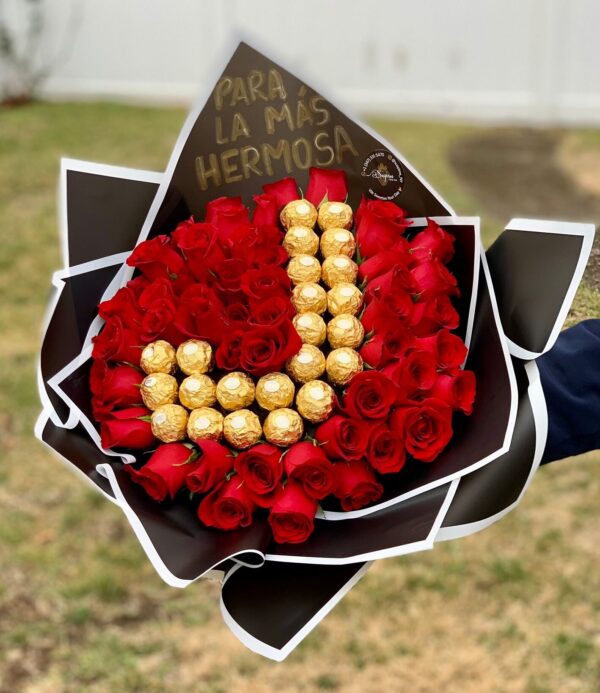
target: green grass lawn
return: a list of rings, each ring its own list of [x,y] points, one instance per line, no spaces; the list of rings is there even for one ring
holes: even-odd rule
[[[174,690],[223,691],[238,688],[253,691],[289,690],[532,691],[596,691],[599,685],[600,597],[597,581],[599,479],[597,474],[598,453],[542,469],[519,510],[478,536],[438,546],[433,552],[378,563],[369,574],[284,664],[276,665],[249,653],[229,634],[218,613],[216,584],[201,583],[182,591],[169,588],[155,574],[119,511],[86,487],[33,439],[32,428],[39,409],[34,373],[39,331],[52,271],[60,267],[56,225],[56,185],[61,155],[155,170],[163,169],[184,117],[183,111],[100,104],[38,104],[0,113],[0,691],[151,691]],[[376,121],[372,122],[462,214],[482,214],[485,240],[489,242],[527,199],[507,199],[492,203],[456,163],[476,140],[485,149],[486,138],[513,137],[514,131],[425,123]],[[600,315],[600,300],[591,280],[579,292],[571,320]],[[600,153],[600,133],[549,132],[559,149],[563,140]],[[582,200],[564,195],[564,218],[582,218]],[[594,215],[598,201],[590,192],[589,209]],[[524,186],[523,195],[533,197],[541,191]]]

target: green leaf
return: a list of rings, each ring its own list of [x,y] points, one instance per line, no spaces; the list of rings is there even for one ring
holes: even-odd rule
[[[329,202],[328,196],[327,191],[325,195],[319,204],[317,205],[317,209],[318,209],[325,203]]]

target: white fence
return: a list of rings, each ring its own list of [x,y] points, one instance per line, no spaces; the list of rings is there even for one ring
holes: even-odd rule
[[[64,33],[74,9],[78,18],[67,57],[61,61],[45,88],[52,97],[111,98],[157,102],[190,102],[206,81],[223,49],[236,31],[281,59],[287,67],[296,68],[357,111],[478,120],[545,122],[600,123],[600,0],[291,0],[45,0],[49,10],[45,51],[52,51],[64,42]],[[9,5],[16,0],[0,0]]]

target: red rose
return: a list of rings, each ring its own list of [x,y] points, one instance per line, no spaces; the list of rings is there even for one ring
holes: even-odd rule
[[[406,458],[406,454],[403,440],[385,424],[381,423],[374,426],[371,430],[367,453],[367,457],[370,464],[375,470],[382,474],[395,473],[399,472],[405,464]]]
[[[381,419],[387,417],[397,398],[396,386],[382,373],[375,371],[363,371],[353,377],[344,395],[344,408],[350,417],[357,419]]]
[[[410,271],[405,265],[395,264],[391,270],[377,277],[368,283],[365,292],[365,299],[367,303],[374,299],[380,298],[400,292],[412,295],[417,292],[417,285]]]
[[[127,286],[118,290],[111,299],[101,302],[98,307],[98,312],[101,318],[107,320],[114,317],[118,318],[126,324],[130,324],[139,321],[142,313],[135,293],[131,287]]]
[[[293,178],[289,177],[272,183],[268,183],[262,186],[264,192],[275,199],[279,210],[289,202],[298,198],[298,190],[296,182]]]
[[[110,369],[105,361],[95,360],[92,366],[90,376],[90,388],[93,394],[92,403],[96,420],[103,418],[115,407],[125,407],[137,404],[141,404],[140,385],[143,379],[143,375],[139,370],[122,364]]]
[[[223,530],[232,530],[249,526],[252,522],[252,517],[256,506],[246,486],[238,475],[234,475],[223,484],[204,497],[198,508],[198,517],[206,526],[213,527]]]
[[[275,197],[264,192],[263,194],[253,196],[255,206],[252,218],[252,222],[254,226],[265,225],[276,225],[279,220],[279,206]]]
[[[283,466],[281,460],[281,451],[273,445],[267,444],[259,444],[241,453],[235,458],[234,466],[240,477],[245,483],[249,491],[255,496],[254,500],[260,507],[270,507],[273,501],[273,494],[279,485],[283,472]]]
[[[306,494],[301,485],[289,480],[285,487],[278,493],[274,504],[269,515],[269,521],[273,534],[274,540],[278,543],[303,543],[314,530],[314,518],[317,508],[317,502]]]
[[[143,275],[140,274],[127,282],[126,287],[132,291],[137,300],[143,291],[150,283],[149,279]]]
[[[233,468],[233,456],[230,449],[212,440],[202,439],[194,441],[200,449],[201,454],[193,468],[189,469],[185,481],[188,488],[191,492],[201,494],[208,492],[224,483],[227,475]]]
[[[237,303],[231,303],[226,306],[224,310],[224,320],[229,327],[237,330],[246,328],[249,317],[249,307],[243,303],[239,302]]]
[[[415,235],[409,244],[410,252],[414,262],[423,262],[434,258],[445,264],[451,260],[454,254],[454,237],[446,232],[432,219],[428,219],[428,224],[426,228]]]
[[[139,295],[138,302],[141,309],[145,310],[156,301],[160,299],[164,299],[175,302],[176,298],[173,281],[165,277],[148,282],[143,290]]]
[[[453,295],[459,295],[456,278],[438,259],[433,259],[419,264],[410,271],[415,281],[420,300],[427,301],[440,294]]]
[[[246,296],[251,300],[260,301],[273,297],[275,295],[289,295],[291,291],[291,281],[285,270],[280,267],[268,267],[261,269],[252,269],[245,272],[241,278],[241,287]]]
[[[286,452],[283,459],[284,468],[288,479],[298,482],[309,497],[319,500],[324,498],[333,492],[335,487],[335,479],[334,468],[320,447],[310,442],[305,441],[294,444]]]
[[[278,325],[287,320],[295,314],[294,308],[289,298],[281,295],[279,295],[260,301],[253,301],[251,305],[251,314],[249,318],[249,323],[255,325]]]
[[[112,412],[111,417],[101,423],[101,431],[100,431],[102,447],[106,449],[117,447],[137,449],[146,449],[151,447],[155,441],[151,428],[150,422],[141,418],[150,416],[151,412],[143,407],[132,407]]]
[[[361,316],[361,321],[364,327],[367,332],[377,330],[382,327],[387,328],[392,323],[400,321],[410,324],[414,307],[414,303],[410,294],[404,291],[400,290],[393,293],[385,294],[371,300]]]
[[[374,368],[380,368],[387,365],[392,361],[396,361],[403,357],[415,342],[413,334],[407,327],[400,323],[392,323],[386,329],[382,328],[373,336],[365,342],[360,351],[361,356],[366,363]]]
[[[432,388],[437,376],[435,359],[430,352],[419,350],[413,350],[401,360],[387,367],[383,371],[397,387],[402,398],[410,400],[420,397]]]
[[[316,429],[315,437],[329,459],[355,460],[364,456],[368,440],[369,426],[364,422],[339,415],[333,415]]]
[[[390,428],[398,433],[404,439],[406,449],[415,459],[425,462],[432,462],[442,451],[450,441],[452,437],[452,409],[442,401],[430,398],[415,406],[401,407],[394,412],[390,420]]]
[[[223,311],[223,306],[214,290],[201,284],[197,284],[188,288],[182,295],[180,304],[176,314],[175,325],[183,334],[196,339],[204,339],[215,345],[221,341],[224,332]]]
[[[392,269],[395,265],[399,265],[407,267],[410,265],[411,257],[408,250],[409,246],[405,238],[399,237],[393,248],[379,252],[362,262],[359,266],[358,273],[360,280],[369,282]]]
[[[206,280],[208,268],[225,257],[218,240],[218,230],[213,224],[195,222],[193,216],[189,219],[179,224],[171,237],[186,259],[191,272],[199,280]]]
[[[357,229],[356,238],[362,257],[370,257],[383,250],[392,248],[402,235],[409,224],[405,217],[404,211],[391,201],[369,200],[363,198],[356,214],[356,225]]]
[[[130,329],[126,328],[120,318],[116,317],[111,317],[106,323],[99,334],[93,338],[93,358],[108,361],[118,361],[138,364],[141,356],[141,340],[139,334]]]
[[[249,267],[255,269],[264,269],[273,266],[281,267],[287,263],[289,257],[284,247],[280,244],[268,244],[262,245],[245,254],[245,259]]]
[[[163,276],[174,279],[185,269],[185,263],[180,254],[174,249],[168,236],[160,235],[152,239],[144,241],[137,245],[127,260],[127,264],[140,270],[144,275],[153,280]]]
[[[459,371],[453,375],[447,375],[443,374],[439,375],[431,391],[431,396],[445,402],[454,409],[460,410],[468,416],[472,413],[475,396],[476,384],[475,374],[471,371]]]
[[[226,301],[236,301],[243,300],[241,281],[246,269],[246,264],[241,260],[237,258],[224,259],[215,264],[213,274],[213,280],[216,287],[224,294],[223,299]]]
[[[450,330],[458,328],[460,318],[449,297],[443,293],[426,302],[417,302],[414,306],[411,321],[411,326],[415,335],[419,337],[427,336],[432,334],[443,328]]]
[[[436,361],[438,369],[444,371],[452,371],[460,367],[465,360],[468,352],[467,348],[463,341],[457,336],[445,329],[443,329],[430,336],[416,339],[416,345],[418,349],[422,349],[432,353]]]
[[[141,325],[141,337],[142,343],[146,344],[154,341],[158,339],[163,339],[176,347],[182,342],[185,338],[181,331],[174,325],[177,309],[175,302],[166,298],[156,300],[145,309]]]
[[[183,487],[186,477],[195,466],[193,460],[195,456],[193,451],[185,445],[180,443],[169,443],[160,445],[143,466],[137,470],[132,465],[125,465],[125,469],[129,474],[134,482],[140,484],[155,501],[162,501],[169,495],[172,500],[176,493]]]
[[[340,169],[326,169],[311,167],[309,170],[309,180],[305,196],[313,205],[318,207],[325,198],[328,201],[345,201],[348,194],[348,190],[345,172]]]
[[[213,225],[218,229],[219,239],[226,240],[231,233],[239,226],[243,226],[247,227],[249,225],[248,212],[240,197],[224,197],[224,196],[212,200],[206,204],[206,209],[205,222]]]
[[[279,371],[284,366],[285,362],[300,350],[302,342],[291,321],[287,320],[275,326],[260,326],[254,327],[244,334],[241,343],[241,349],[240,364],[243,370],[255,376],[261,376],[270,372]]]
[[[226,332],[222,340],[219,344],[215,352],[215,359],[217,367],[224,370],[232,371],[240,369],[241,346],[245,331],[241,329],[233,329]]]
[[[359,509],[378,500],[383,493],[383,487],[377,480],[370,466],[362,459],[349,462],[340,462],[335,465],[336,479],[336,489],[335,494],[340,500],[343,510],[348,511]]]

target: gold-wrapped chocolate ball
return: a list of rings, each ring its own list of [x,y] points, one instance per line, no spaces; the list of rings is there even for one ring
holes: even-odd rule
[[[182,343],[177,349],[176,356],[179,367],[183,373],[187,375],[208,373],[212,365],[213,354],[211,345],[207,342],[202,340],[191,339]]]
[[[282,373],[270,373],[260,378],[256,385],[255,399],[261,407],[267,410],[271,411],[275,409],[288,406],[293,402],[295,390],[295,386],[289,377]]]
[[[199,440],[207,439],[216,441],[220,440],[223,434],[224,417],[220,412],[215,409],[208,407],[199,407],[190,412],[187,427],[187,434],[190,439],[195,442]]]
[[[322,278],[324,283],[331,288],[340,283],[355,283],[358,271],[358,267],[355,262],[345,255],[332,255],[325,259],[322,266]]]
[[[270,412],[264,423],[264,433],[266,440],[275,445],[284,447],[289,446],[297,442],[302,436],[304,429],[302,419],[296,411],[288,408],[281,408]]]
[[[349,382],[354,375],[363,370],[363,360],[359,353],[353,349],[346,347],[343,347],[332,350],[329,354],[326,361],[326,369],[329,380],[335,384],[343,385]]]
[[[315,232],[310,228],[306,226],[291,226],[287,232],[283,241],[283,247],[291,258],[303,254],[310,255],[315,255],[319,247],[319,238]]]
[[[141,397],[146,407],[152,411],[163,405],[173,403],[177,400],[178,386],[177,380],[171,375],[161,372],[157,372],[146,376],[142,382],[140,388]]]
[[[332,255],[345,255],[349,257],[353,257],[356,251],[356,244],[354,236],[349,230],[341,228],[328,228],[321,236],[320,241],[320,251],[323,257],[326,258]]]
[[[158,340],[147,345],[142,351],[140,362],[140,366],[144,372],[148,374],[161,372],[171,374],[175,371],[177,365],[176,358],[176,353],[174,347],[164,340]]]
[[[318,225],[324,231],[330,228],[341,228],[348,229],[352,226],[353,218],[352,208],[348,205],[342,202],[335,202],[325,202],[320,205],[318,213]]]
[[[179,400],[182,405],[189,409],[195,409],[201,407],[211,407],[216,401],[216,383],[207,375],[198,373],[187,377],[182,381],[179,387]]]
[[[325,372],[326,360],[322,351],[313,345],[307,344],[303,344],[299,352],[287,361],[287,372],[294,381],[304,383],[318,378]]]
[[[321,277],[321,264],[314,256],[302,254],[292,257],[287,267],[287,273],[294,285],[301,283],[308,282],[318,283]]]
[[[262,429],[258,415],[247,409],[241,409],[227,415],[224,419],[223,426],[223,432],[225,440],[232,446],[237,449],[245,449],[256,443],[262,435]]]
[[[216,397],[220,405],[226,410],[231,411],[241,409],[250,405],[254,401],[255,391],[255,387],[253,381],[246,373],[240,372],[232,372],[222,377],[219,381],[216,388]]]
[[[327,325],[327,338],[330,345],[333,349],[344,347],[356,349],[361,345],[364,339],[364,328],[361,322],[353,315],[342,313],[331,319]]]
[[[327,308],[327,295],[323,287],[318,284],[310,282],[305,282],[294,287],[291,299],[295,309],[298,313],[313,312],[319,314],[324,313]]]
[[[296,404],[298,411],[302,417],[313,423],[321,422],[329,417],[333,409],[335,401],[335,393],[331,386],[324,382],[319,380],[313,380],[303,385],[298,392],[296,399]]]
[[[287,229],[293,226],[305,226],[312,229],[316,223],[318,215],[317,211],[313,204],[304,199],[300,199],[291,201],[285,205],[280,214],[280,220],[283,226]]]
[[[293,321],[294,326],[303,343],[318,346],[322,345],[325,340],[326,336],[327,327],[322,317],[316,313],[312,312],[304,312],[294,316]]]
[[[354,284],[348,283],[339,283],[327,292],[327,310],[334,316],[344,313],[354,315],[356,315],[362,306],[363,296],[360,290]]]
[[[152,413],[151,420],[151,427],[153,435],[162,442],[168,443],[180,441],[185,438],[188,419],[188,413],[186,409],[179,405],[175,404],[166,404],[159,407]]]

